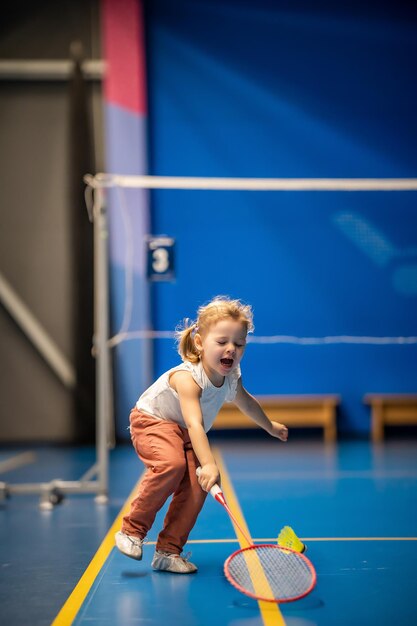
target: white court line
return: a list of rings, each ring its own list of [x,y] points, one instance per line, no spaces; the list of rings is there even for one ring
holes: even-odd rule
[[[235,472],[235,480],[246,480],[261,481],[269,479],[290,480],[301,480],[352,479],[361,479],[365,478],[370,479],[380,479],[417,478],[417,470],[357,470],[337,470],[331,468],[327,470],[295,471],[276,471],[272,470],[269,472]]]
[[[396,541],[417,541],[417,537],[302,537],[301,540],[307,542],[344,542],[367,541],[395,542]],[[229,539],[212,539],[188,540],[186,544],[208,544],[235,543],[239,543],[238,538],[233,538]],[[260,538],[252,538],[254,543],[277,543],[277,537],[262,537]],[[149,542],[149,545],[156,544],[156,542]]]

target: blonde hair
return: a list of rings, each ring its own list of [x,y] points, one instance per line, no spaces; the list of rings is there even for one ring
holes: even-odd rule
[[[208,330],[210,326],[221,320],[229,318],[241,322],[245,328],[246,333],[253,332],[254,328],[252,307],[236,299],[231,299],[227,296],[216,296],[207,304],[200,306],[197,313],[197,320],[193,321],[188,319],[184,320],[183,326],[176,331],[176,335],[178,344],[178,351],[183,361],[189,361],[196,364],[200,359],[200,354],[195,344],[194,337],[197,332],[202,335]]]

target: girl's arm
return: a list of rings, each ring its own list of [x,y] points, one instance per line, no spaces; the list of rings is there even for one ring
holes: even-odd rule
[[[239,377],[236,396],[234,402],[240,410],[258,424],[262,428],[268,432],[272,436],[278,438],[283,441],[287,441],[288,437],[288,430],[286,426],[280,423],[274,421],[270,421],[257,400],[250,394],[246,390],[243,386],[240,378]]]
[[[201,392],[200,388],[193,379],[190,373],[185,371],[178,371],[173,374],[170,380],[170,384],[178,394],[183,417],[188,430],[193,449],[201,465],[201,472],[199,478],[199,482],[202,488],[208,492],[214,484],[220,482],[220,475],[210,447],[208,439],[204,429],[202,412],[200,402]]]

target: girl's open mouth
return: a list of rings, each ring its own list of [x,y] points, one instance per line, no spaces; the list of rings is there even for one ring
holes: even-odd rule
[[[220,360],[221,364],[225,367],[229,367],[228,368],[232,367],[233,363],[233,359],[224,358]]]

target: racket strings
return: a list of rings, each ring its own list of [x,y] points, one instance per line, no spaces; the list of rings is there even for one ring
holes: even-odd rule
[[[301,557],[299,553],[281,549],[273,545],[253,546],[252,548],[239,551],[230,557],[225,567],[225,572],[230,582],[242,591],[259,599],[275,601],[289,601],[301,597],[310,591],[314,583],[314,576],[310,566],[308,560]]]

